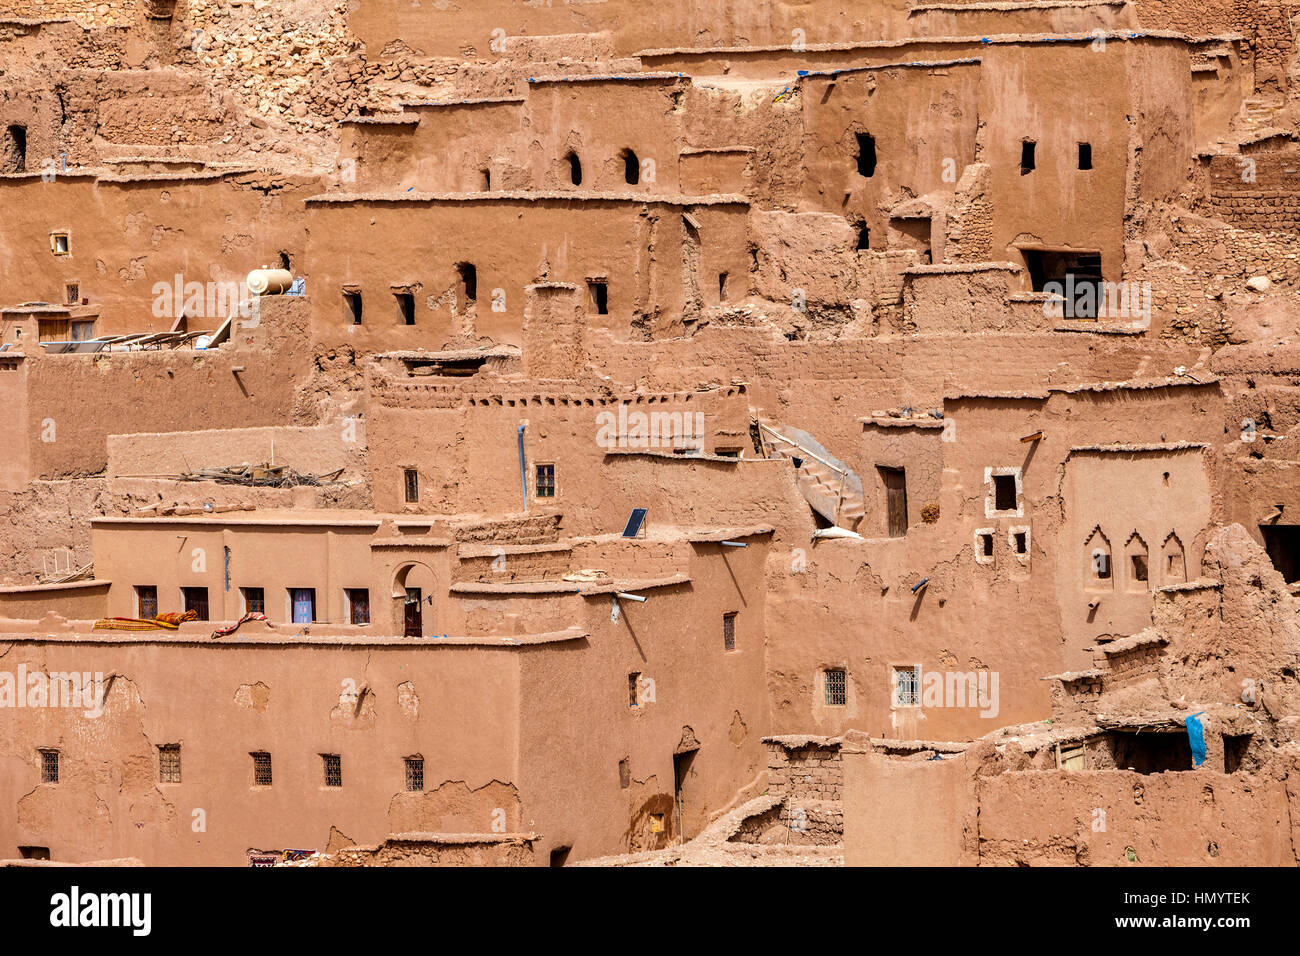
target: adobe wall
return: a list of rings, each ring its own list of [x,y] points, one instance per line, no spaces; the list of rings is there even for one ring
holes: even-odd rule
[[[643,591],[647,603],[621,602],[618,622],[610,621],[610,596],[583,597],[586,626],[592,635],[583,649],[574,644],[554,653],[531,650],[521,660],[521,712],[527,715],[520,730],[521,790],[526,794],[545,794],[528,821],[545,835],[538,848],[572,845],[574,857],[661,848],[683,831],[691,838],[747,788],[760,793],[767,762],[759,730],[769,722],[763,676],[766,620],[763,577],[768,548],[762,538],[750,538],[748,548],[738,550],[698,544],[690,564],[691,584]],[[674,814],[674,754],[698,749],[684,780],[681,829]],[[725,650],[722,625],[724,613],[736,613],[734,652]],[[629,674],[640,673],[641,704],[629,707]],[[652,833],[651,814],[663,814],[664,832]],[[575,805],[586,809],[575,817]]]
[[[686,37],[696,46],[792,44],[795,29],[803,30],[808,44],[850,40],[863,35],[890,37],[900,35],[908,4],[905,0],[889,0],[861,9],[833,0],[810,5],[784,4],[761,8],[728,0],[695,0],[668,11],[616,0],[593,4],[563,0],[544,7],[519,6],[506,0],[495,0],[475,5],[474,10],[410,8],[403,2],[366,0],[349,18],[349,28],[364,42],[368,55],[375,57],[399,40],[413,49],[430,56],[492,58],[493,30],[503,30],[502,36],[580,34],[611,31],[617,53],[628,55],[645,48],[677,45]]]
[[[505,194],[488,198],[405,200],[395,194],[376,207],[364,196],[337,202],[312,201],[308,206],[314,339],[331,345],[347,343],[358,349],[438,347],[457,341],[521,344],[526,286],[540,280],[563,281],[587,290],[588,280],[608,282],[608,314],[600,315],[593,302],[587,309],[591,328],[613,328],[625,336],[634,326],[653,335],[680,334],[683,313],[692,313],[692,298],[717,302],[717,273],[747,274],[744,207],[738,204],[683,206],[618,197],[578,199]],[[388,236],[428,237],[457,235],[456,248],[430,254],[426,240],[398,243],[365,240],[365,236]],[[361,290],[364,320],[358,327],[344,312],[343,287]],[[403,325],[393,294],[404,289],[415,296],[415,325]],[[456,266],[470,262],[478,276],[475,302],[468,305]],[[690,208],[701,223],[698,236],[691,237],[681,215]]]
[[[27,447],[29,479],[95,475],[107,468],[107,436],[136,431],[158,431],[177,426],[186,431],[201,423],[213,428],[275,425],[294,420],[297,388],[312,360],[306,349],[306,307],[304,299],[278,298],[262,310],[263,333],[276,338],[276,351],[226,348],[185,352],[159,351],[28,356],[24,359],[27,414],[24,419],[6,419],[9,447]],[[145,389],[162,398],[153,402],[140,401]]]
[[[109,477],[171,475],[208,468],[268,463],[287,466],[303,474],[320,474],[344,468],[339,480],[362,483],[367,479],[365,419],[357,417],[326,425],[297,427],[271,426],[255,428],[206,429],[197,431],[158,433],[134,433],[108,436],[106,473]]]
[[[183,286],[191,282],[204,284],[203,313],[190,321],[189,329],[216,329],[238,302],[237,295],[225,297],[226,307],[207,313],[224,299],[208,294],[208,282],[242,282],[250,270],[275,263],[283,250],[296,262],[303,253],[301,200],[315,190],[308,181],[266,179],[254,174],[238,178],[207,172],[94,177],[84,172],[42,183],[36,174],[26,179],[0,178],[0,199],[7,211],[4,239],[0,246],[0,268],[11,280],[6,287],[6,305],[27,301],[65,302],[65,283],[78,283],[80,295],[100,310],[95,332],[99,335],[169,331],[189,297]],[[69,233],[70,255],[54,255],[49,234],[57,230]],[[160,296],[157,283],[163,283],[170,292]],[[183,296],[175,300],[178,276]]]
[[[381,510],[429,513],[493,513],[518,511],[523,507],[519,455],[519,426],[525,425],[523,438],[531,507],[563,511],[569,530],[618,531],[626,520],[624,505],[637,496],[656,505],[656,521],[682,523],[695,516],[701,524],[720,524],[754,504],[751,495],[770,486],[768,463],[709,459],[659,460],[655,455],[671,456],[678,441],[712,455],[720,447],[736,448],[753,458],[748,405],[743,388],[620,397],[577,388],[547,393],[504,385],[499,391],[442,390],[398,379],[382,384],[381,400],[371,403],[368,427],[369,459],[377,505]],[[536,464],[556,463],[554,497],[536,498]],[[706,498],[698,502],[689,495],[663,495],[667,487],[650,477],[661,475],[697,488]],[[419,502],[406,503],[403,470],[414,468],[419,472]],[[641,449],[651,454],[645,457],[629,454]]]
[[[383,841],[390,833],[410,831],[491,832],[498,808],[508,831],[521,830],[518,693],[519,661],[516,650],[456,646],[413,649],[398,643],[375,646],[216,643],[204,632],[116,644],[112,636],[9,645],[5,670],[115,673],[103,717],[89,718],[71,708],[0,708],[0,730],[14,744],[0,760],[0,801],[14,809],[0,820],[0,842],[6,857],[16,856],[17,845],[48,845],[53,859],[72,861],[131,855],[156,865],[245,865],[249,849],[316,848]],[[182,784],[158,783],[158,744],[181,744]],[[403,758],[417,753],[425,759],[425,792],[405,791]],[[61,750],[59,785],[41,786],[39,746]],[[251,751],[272,753],[273,787],[253,787]],[[324,788],[321,752],[342,757],[343,788]]]
[[[871,249],[884,248],[889,224],[888,210],[904,200],[934,192],[952,192],[963,169],[976,159],[976,137],[982,116],[979,102],[982,68],[979,61],[965,64],[897,67],[803,78],[800,94],[804,119],[803,156],[805,206],[839,214],[862,223],[871,230]],[[869,177],[858,173],[858,133],[875,137],[876,166]]]
[[[846,747],[844,754],[844,840],[846,865],[902,865],[1267,866],[1294,865],[1289,784],[1283,780],[1205,770],[1148,774],[1119,770],[1080,771],[1028,770],[985,775],[971,754],[937,760],[902,760]]]
[[[1062,571],[1057,582],[1067,654],[1067,669],[1084,669],[1092,658],[1084,651],[1099,637],[1124,636],[1139,631],[1150,621],[1151,589],[1184,583],[1198,576],[1211,519],[1212,471],[1205,449],[1127,454],[1086,452],[1072,455],[1066,463],[1062,497],[1069,502],[1057,549]],[[1111,568],[1104,579],[1094,572],[1094,554],[1102,551]],[[1133,561],[1134,555],[1145,559],[1147,580],[1139,580]]]
[[[1208,770],[1145,775],[1121,770],[1079,772],[1029,771],[982,778],[979,783],[979,865],[1072,865],[1123,866],[1130,846],[1135,851],[1137,864],[1148,866],[1288,866],[1297,862],[1292,840],[1289,787],[1283,780],[1216,773]]]
[[[956,866],[975,862],[969,848],[979,831],[979,805],[975,783],[964,754],[936,761],[895,759],[850,745],[842,748],[843,797],[845,866]]]
[[[23,620],[41,620],[54,605],[67,616],[81,619],[96,619],[105,613],[109,588],[108,582],[91,580],[64,584],[11,587],[0,587],[0,617]]]

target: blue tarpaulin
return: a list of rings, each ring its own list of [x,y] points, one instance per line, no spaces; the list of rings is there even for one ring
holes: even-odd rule
[[[1198,767],[1203,763],[1206,757],[1206,746],[1201,722],[1199,718],[1204,711],[1185,717],[1185,724],[1187,729],[1194,765]]]

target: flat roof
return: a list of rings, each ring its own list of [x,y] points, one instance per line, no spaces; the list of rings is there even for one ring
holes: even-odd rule
[[[660,71],[615,74],[595,74],[553,75],[538,77],[528,77],[527,82],[531,84],[577,83],[586,82],[606,83],[611,82],[660,82],[685,79],[689,81],[689,75],[680,72]]]
[[[0,638],[5,643],[37,644],[168,645],[185,645],[213,648],[238,646],[242,648],[257,647],[279,648],[301,646],[325,647],[392,646],[408,648],[469,647],[491,648],[533,646],[568,642],[590,638],[589,632],[578,626],[557,631],[506,635],[404,637],[400,635],[366,634],[363,626],[351,626],[342,634],[340,625],[303,625],[277,624],[273,628],[262,622],[246,622],[236,633],[218,638],[211,637],[211,631],[234,621],[187,622],[177,629],[143,631],[91,630],[92,621],[68,622],[80,628],[42,634],[0,630]],[[34,631],[40,622],[20,622],[31,624]]]
[[[641,193],[632,191],[616,192],[584,192],[555,190],[471,192],[419,192],[412,190],[404,192],[345,193],[325,193],[305,199],[305,204],[398,203],[404,202],[426,204],[449,203],[491,202],[497,203],[563,201],[595,203],[602,202],[683,206],[727,205],[749,205],[749,199],[739,194],[718,194],[693,196]]]
[[[1120,41],[1147,39],[1164,39],[1200,43],[1209,41],[1240,42],[1248,39],[1240,34],[1213,34],[1198,36],[1172,31],[1128,29],[1072,34],[1003,34],[983,36],[935,37],[912,36],[894,39],[808,44],[802,52],[811,53],[897,48],[928,44],[1000,44],[1090,43],[1100,39]],[[690,55],[701,56],[760,54],[792,54],[790,45],[754,45],[741,47],[674,47],[645,49],[632,54],[639,58],[648,58]]]

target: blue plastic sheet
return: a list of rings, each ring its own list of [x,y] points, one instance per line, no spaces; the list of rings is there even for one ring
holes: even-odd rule
[[[1202,724],[1199,718],[1204,711],[1185,717],[1185,725],[1187,729],[1194,765],[1198,767],[1206,760],[1206,747]]]

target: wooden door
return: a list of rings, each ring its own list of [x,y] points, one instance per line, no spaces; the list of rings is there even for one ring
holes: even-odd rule
[[[904,469],[898,468],[878,467],[884,485],[887,522],[887,532],[890,537],[900,537],[906,534],[908,522],[905,473]]]

